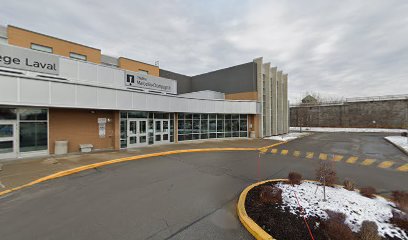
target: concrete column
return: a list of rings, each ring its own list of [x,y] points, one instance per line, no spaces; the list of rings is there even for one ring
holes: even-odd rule
[[[284,114],[283,109],[283,92],[282,87],[283,89],[282,78],[282,71],[278,71],[277,74],[277,120],[278,118],[277,125],[277,133],[279,134],[283,134],[283,123],[284,119],[283,118]]]
[[[265,98],[264,112],[263,113],[265,117],[264,127],[265,127],[266,136],[271,136],[271,88],[270,69],[270,63],[267,63],[263,64],[263,73],[265,77],[264,88],[264,94],[263,98]]]
[[[271,135],[276,135],[278,134],[277,127],[278,116],[277,113],[277,67],[274,67],[270,69],[271,85]]]
[[[288,133],[289,131],[289,113],[288,94],[288,74],[283,74],[282,77],[283,85],[282,89],[283,93],[282,92],[283,98],[283,133]]]
[[[258,102],[260,103],[261,111],[259,121],[259,131],[258,135],[261,139],[263,136],[263,125],[264,127],[263,120],[263,112],[262,114],[263,105],[262,101],[263,95],[263,87],[262,70],[262,66],[263,58],[261,57],[253,60],[256,64],[256,80],[257,86]]]

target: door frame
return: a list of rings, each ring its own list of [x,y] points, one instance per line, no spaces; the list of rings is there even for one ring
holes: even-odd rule
[[[148,144],[148,119],[142,118],[129,118],[127,121],[127,148],[131,148],[143,146],[147,146]],[[135,122],[136,124],[136,133],[131,132],[130,130],[130,126],[131,122]],[[141,122],[145,122],[145,129],[144,133],[141,133],[140,128]],[[136,137],[136,143],[131,144],[130,142],[130,138],[132,137]],[[140,143],[140,139],[141,137],[145,137],[145,141],[144,143]]]
[[[170,120],[168,119],[154,119],[154,140],[154,144],[163,144],[170,143]],[[156,122],[160,122],[160,131],[157,131],[156,128]],[[165,132],[163,127],[165,125],[162,123],[166,122],[167,124],[167,128]],[[160,135],[160,141],[156,141],[156,136],[159,135]],[[167,135],[167,140],[163,140],[163,136],[166,135]]]
[[[0,142],[12,141],[13,143],[13,152],[5,153],[0,153],[0,159],[15,158],[19,157],[18,156],[18,151],[19,147],[17,127],[17,120],[0,120],[0,125],[12,125],[13,127],[13,136],[11,137],[0,137]]]

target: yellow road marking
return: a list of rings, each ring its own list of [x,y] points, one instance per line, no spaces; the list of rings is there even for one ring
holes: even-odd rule
[[[408,171],[408,164],[404,164],[406,165],[403,165],[397,168],[397,171],[401,171],[405,172]]]
[[[388,168],[392,166],[393,164],[394,166],[394,162],[392,161],[385,161],[381,162],[378,166],[380,168]]]
[[[324,153],[320,153],[319,158],[319,159],[323,160],[327,160],[327,154]]]
[[[370,165],[376,161],[375,159],[366,159],[360,164],[366,166]]]
[[[333,160],[334,161],[341,161],[343,159],[343,155],[334,155]]]
[[[307,152],[306,154],[306,158],[310,159],[314,157],[314,152]]]
[[[301,154],[301,152],[299,151],[294,151],[293,155],[296,157],[299,157]]]
[[[281,151],[281,155],[287,155],[288,154],[288,150],[285,149]]]
[[[358,159],[358,157],[351,156],[353,157],[349,157],[346,162],[352,164],[356,163],[356,162]]]
[[[278,149],[273,149],[272,148],[271,153],[276,154],[278,151]]]

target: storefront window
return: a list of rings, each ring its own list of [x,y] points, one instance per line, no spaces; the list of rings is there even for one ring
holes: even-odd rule
[[[27,152],[32,151],[47,150],[48,147],[47,142],[47,136],[48,138],[47,129],[47,122],[21,122],[20,125],[20,152]]]
[[[0,108],[0,120],[16,120],[17,118],[16,109],[12,108]]]

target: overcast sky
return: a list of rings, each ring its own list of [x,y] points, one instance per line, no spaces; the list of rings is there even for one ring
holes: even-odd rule
[[[325,0],[260,1],[186,0],[173,1],[99,0],[95,1],[73,0],[66,1],[46,0],[25,1],[21,0],[1,0],[0,17],[0,24],[9,24],[102,49],[103,54],[132,58],[152,64],[159,59],[161,68],[189,75],[193,75],[252,61],[255,57],[264,56],[264,62],[269,62],[289,74],[289,96],[292,101],[299,99],[306,91],[317,92],[325,96],[340,97],[351,97],[396,94],[408,94],[408,0],[368,0],[364,1],[352,0],[331,1]]]

